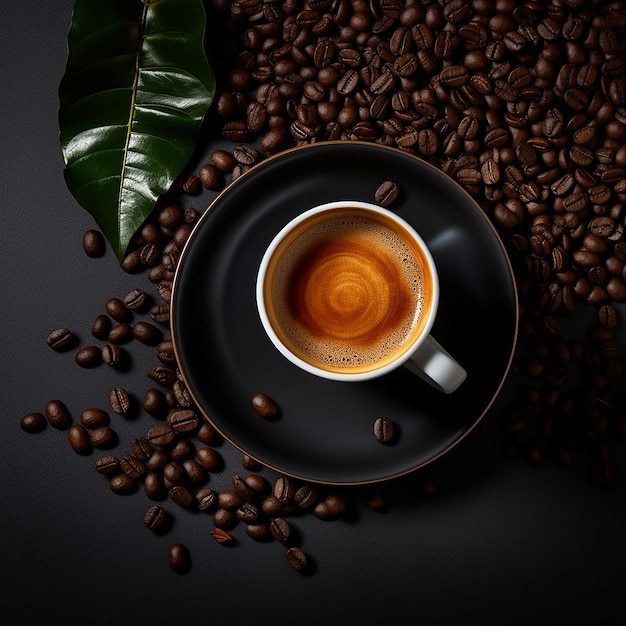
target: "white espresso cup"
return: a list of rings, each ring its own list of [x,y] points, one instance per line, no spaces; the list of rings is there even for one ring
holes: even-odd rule
[[[445,393],[454,392],[466,378],[466,370],[430,335],[438,308],[440,288],[436,266],[428,247],[411,225],[394,213],[377,205],[358,201],[347,200],[322,204],[300,214],[284,226],[273,239],[264,254],[258,272],[256,286],[257,309],[267,336],[282,355],[306,372],[334,381],[362,381],[382,376],[402,365]]]

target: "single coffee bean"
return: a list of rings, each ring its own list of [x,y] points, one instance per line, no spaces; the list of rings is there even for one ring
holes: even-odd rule
[[[92,445],[87,431],[82,424],[73,424],[68,431],[68,439],[72,448],[77,454],[85,456],[90,454],[92,450]]]
[[[137,321],[132,327],[132,331],[134,338],[144,344],[153,346],[158,344],[162,339],[162,333],[160,329],[148,322],[142,321]]]
[[[157,531],[163,527],[167,520],[168,514],[161,506],[153,505],[147,511],[144,517],[144,526],[150,530]]]
[[[219,471],[223,465],[223,460],[220,454],[213,448],[206,446],[197,450],[197,458],[202,467],[208,471],[213,472]]]
[[[273,516],[277,515],[282,512],[284,507],[283,503],[278,500],[275,495],[271,495],[264,499],[262,503],[262,512],[269,516]]]
[[[193,458],[196,454],[196,449],[194,443],[189,439],[183,437],[177,440],[174,445],[169,451],[169,455],[172,460],[183,461]]]
[[[289,477],[281,476],[275,482],[273,493],[276,498],[283,504],[289,503],[293,500],[295,493],[295,484]]]
[[[118,439],[117,434],[110,426],[104,426],[94,429],[89,435],[91,443],[95,448],[102,449],[109,449],[116,445]]]
[[[101,364],[103,359],[102,351],[99,347],[91,345],[82,348],[76,352],[75,360],[78,365],[84,368],[92,368]]]
[[[167,463],[163,468],[163,476],[173,485],[183,485],[186,481],[187,477],[183,463],[179,461],[174,460]]]
[[[95,464],[95,468],[98,473],[108,475],[117,473],[119,470],[119,462],[117,458],[113,455],[106,455],[96,460]]]
[[[132,455],[126,455],[120,459],[120,468],[123,472],[129,476],[134,479],[139,479],[144,475],[145,471],[145,466],[142,461],[138,459]]]
[[[282,518],[277,517],[273,519],[270,523],[270,531],[274,539],[278,541],[284,542],[288,540],[290,536],[291,529],[288,523]]]
[[[198,509],[202,511],[208,511],[214,508],[217,504],[217,494],[210,488],[206,487],[198,491],[195,495],[195,499],[197,503]]]
[[[177,378],[175,368],[162,364],[157,366],[148,372],[148,377],[152,380],[160,384],[165,387],[171,387]]]
[[[147,471],[143,480],[144,491],[147,497],[153,500],[161,500],[165,493],[165,489],[164,480],[161,474],[153,471]]]
[[[92,335],[97,339],[105,340],[108,336],[111,329],[111,320],[107,315],[101,314],[95,318],[91,331]]]
[[[153,454],[154,450],[148,440],[144,437],[137,437],[131,441],[131,449],[135,457],[141,461],[145,461]]]
[[[116,321],[120,323],[129,323],[132,318],[132,314],[130,310],[124,306],[123,301],[118,298],[110,298],[105,304],[106,312]]]
[[[116,387],[110,392],[109,397],[110,406],[114,412],[120,415],[127,415],[131,409],[131,399],[129,394],[124,388]]]
[[[297,505],[302,509],[306,509],[315,504],[318,494],[317,490],[315,487],[308,485],[303,485],[295,492],[294,496],[294,500]]]
[[[107,335],[109,342],[116,344],[123,344],[129,342],[133,338],[132,327],[127,323],[124,322],[113,325]]]
[[[257,495],[263,495],[267,493],[271,490],[269,482],[263,477],[257,474],[249,474],[243,479],[247,486]]]
[[[146,469],[151,472],[161,472],[165,466],[170,460],[168,453],[162,450],[153,450],[152,454],[146,461]]]
[[[59,430],[64,430],[69,428],[72,422],[70,414],[65,404],[59,400],[51,400],[46,405],[45,410],[45,414],[50,425]]]
[[[244,503],[244,499],[234,490],[226,490],[219,493],[218,498],[218,505],[223,509],[230,511],[235,511]]]
[[[260,463],[255,459],[247,454],[242,453],[241,463],[244,468],[250,471],[259,471],[262,467]]]
[[[167,365],[175,365],[176,363],[175,355],[173,345],[172,339],[165,339],[160,341],[157,347],[157,358],[163,363]]]
[[[389,180],[384,182],[375,190],[375,201],[385,207],[390,206],[397,198],[399,194],[399,186],[393,181]]]
[[[93,429],[109,425],[109,416],[104,410],[97,408],[87,408],[82,411],[80,415],[80,423],[87,428]]]
[[[175,572],[179,574],[186,574],[191,568],[191,556],[187,547],[183,544],[179,543],[175,543],[170,546],[168,556],[170,568]]]
[[[212,518],[215,526],[220,529],[224,530],[228,530],[233,528],[237,523],[238,519],[233,511],[228,510],[223,508],[218,508],[213,514]]]
[[[279,412],[278,406],[276,404],[269,396],[261,393],[257,393],[252,398],[252,405],[255,411],[262,417],[266,419],[272,419],[277,417]]]
[[[123,302],[125,307],[133,311],[137,311],[142,309],[145,304],[146,300],[146,295],[144,291],[140,288],[136,288],[127,293],[125,297],[124,295]]]
[[[375,420],[374,425],[374,435],[377,440],[384,443],[388,443],[392,441],[394,436],[394,427],[393,422],[389,419],[385,417],[380,417]]]
[[[26,414],[21,418],[20,423],[21,428],[26,432],[31,433],[36,433],[40,432],[45,429],[47,422],[45,417],[42,413],[36,412],[32,412]]]
[[[167,409],[167,406],[165,396],[161,390],[154,388],[150,388],[145,391],[143,402],[143,407],[146,412],[153,416],[160,417],[164,415]]]
[[[176,485],[170,489],[169,494],[170,499],[175,503],[180,506],[184,508],[188,508],[192,505],[193,501],[193,496],[188,490],[188,489],[180,485]]]
[[[121,473],[112,477],[109,482],[110,489],[115,493],[122,495],[125,495],[133,493],[137,490],[138,483],[126,474]]]
[[[203,421],[199,429],[195,434],[196,438],[203,443],[209,445],[215,444],[219,442],[220,436],[217,430],[213,425],[206,421]]]
[[[94,258],[102,257],[104,255],[106,247],[104,238],[101,232],[93,229],[89,229],[84,233],[82,241],[84,251],[89,257]]]
[[[239,520],[243,521],[244,523],[251,524],[256,522],[259,518],[259,511],[258,507],[254,504],[250,502],[246,502],[237,509],[236,514]]]
[[[245,526],[245,531],[248,536],[256,541],[263,542],[271,541],[273,537],[269,526],[265,521],[260,523],[247,523]]]
[[[205,482],[207,478],[207,471],[194,459],[188,458],[183,461],[184,470],[189,483],[193,485],[199,485]]]
[[[170,426],[176,433],[189,433],[195,431],[199,424],[199,418],[193,409],[179,408],[170,410],[166,418],[166,424]]]
[[[153,445],[162,446],[166,446],[170,444],[174,441],[175,435],[174,431],[168,425],[158,425],[148,430],[147,437],[149,442]]]
[[[102,347],[101,352],[101,357],[103,362],[108,365],[112,367],[119,367],[123,363],[124,357],[124,353],[122,349],[117,344],[111,343],[107,343]]]
[[[75,341],[75,337],[69,329],[65,328],[58,328],[50,333],[47,338],[47,345],[56,351],[61,352],[68,349],[74,345]]]
[[[234,490],[243,500],[250,501],[254,499],[255,493],[246,483],[239,475],[235,474],[232,478],[231,482]]]
[[[300,548],[296,547],[290,547],[286,552],[287,561],[291,568],[296,571],[300,571],[304,570],[307,564],[307,559],[306,555]]]

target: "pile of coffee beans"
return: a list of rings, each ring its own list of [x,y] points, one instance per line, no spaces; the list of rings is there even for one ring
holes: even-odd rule
[[[54,329],[46,340],[53,351],[74,350],[79,367],[124,367],[129,342],[138,341],[155,348],[155,360],[146,374],[154,384],[139,403],[126,388],[109,390],[110,410],[119,416],[144,412],[155,418],[155,425],[122,448],[106,409],[87,408],[76,423],[61,400],[50,400],[43,413],[31,412],[20,421],[25,432],[39,432],[49,425],[67,431],[70,445],[80,456],[104,450],[94,465],[115,493],[128,494],[143,490],[150,502],[143,524],[154,532],[168,532],[171,516],[193,509],[210,514],[216,543],[229,544],[238,524],[252,540],[280,543],[289,566],[300,572],[308,559],[294,540],[289,517],[310,512],[320,520],[333,520],[349,514],[358,492],[347,489],[342,493],[275,474],[244,455],[239,468],[227,473],[217,432],[201,418],[178,370],[168,327],[172,283],[180,254],[201,211],[185,205],[200,197],[206,207],[216,194],[263,159],[292,147],[320,141],[367,141],[394,147],[428,161],[463,186],[483,209],[509,251],[517,281],[520,306],[520,337],[510,380],[519,393],[515,404],[495,418],[507,456],[538,464],[548,456],[564,467],[585,462],[598,485],[611,483],[611,446],[626,439],[626,416],[619,332],[623,331],[619,308],[626,300],[626,6],[623,1],[589,0],[212,0],[207,53],[217,77],[217,92],[207,120],[208,161],[183,174],[138,233],[121,264],[126,272],[146,275],[149,280],[124,296],[110,298],[92,325],[93,344],[79,347],[71,328]],[[183,544],[173,543],[168,554],[170,566],[179,573],[190,571],[191,555]],[[90,229],[82,240],[86,255],[95,258],[104,255],[103,236]],[[383,487],[368,492],[365,502],[374,512],[387,509]],[[391,180],[376,191],[379,204],[392,204],[400,191]],[[281,400],[258,394],[252,404],[268,418]],[[381,417],[374,426],[374,436],[384,443],[393,439],[392,423]],[[208,476],[232,476],[219,492],[207,486]],[[424,480],[419,492],[432,494],[434,483]],[[585,319],[583,332],[575,324]]]

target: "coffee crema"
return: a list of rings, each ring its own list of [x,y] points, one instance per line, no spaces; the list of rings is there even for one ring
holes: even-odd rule
[[[346,373],[361,373],[378,369],[397,359],[410,348],[425,326],[432,300],[432,277],[422,249],[400,225],[382,215],[354,207],[345,207],[315,215],[298,225],[278,246],[269,264],[264,294],[269,320],[280,341],[306,363],[327,371]]]

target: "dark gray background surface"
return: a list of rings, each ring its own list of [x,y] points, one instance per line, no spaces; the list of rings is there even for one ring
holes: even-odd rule
[[[28,436],[18,425],[23,413],[43,410],[48,399],[62,399],[75,417],[87,406],[107,407],[108,391],[119,384],[139,394],[151,384],[145,377],[155,352],[134,342],[132,369],[120,373],[105,366],[85,371],[74,364],[73,353],[55,354],[44,341],[52,329],[67,325],[87,344],[92,322],[110,296],[120,297],[148,280],[122,272],[110,251],[101,259],[88,259],[81,248],[82,233],[95,223],[75,202],[64,185],[57,122],[57,86],[63,74],[72,1],[43,2],[8,0],[2,7],[1,111],[3,156],[0,237],[0,265],[2,269],[1,382],[0,623],[11,625],[242,623],[355,624],[561,624],[574,618],[593,624],[621,624],[626,578],[626,449],[617,446],[613,487],[601,488],[591,483],[584,467],[566,471],[547,461],[538,467],[503,459],[496,416],[503,402],[498,402],[482,427],[422,475],[399,481],[389,489],[389,512],[373,513],[360,499],[350,518],[325,523],[309,515],[292,520],[314,565],[306,576],[289,569],[281,545],[254,543],[237,527],[235,546],[219,546],[210,536],[210,517],[177,514],[175,525],[165,537],[149,533],[141,522],[150,502],[142,492],[126,497],[114,495],[92,467],[97,454],[81,458],[70,449],[65,433],[48,427],[43,433]],[[190,546],[194,565],[187,577],[174,574],[167,565],[167,547],[177,540]],[[121,443],[115,453],[126,454],[129,440],[149,429],[154,420],[145,414],[133,420],[115,419]],[[213,488],[227,489],[231,474],[240,470],[239,454],[225,444],[220,449],[228,467],[210,480]],[[438,491],[431,497],[420,496],[418,485],[423,475],[434,478]]]

